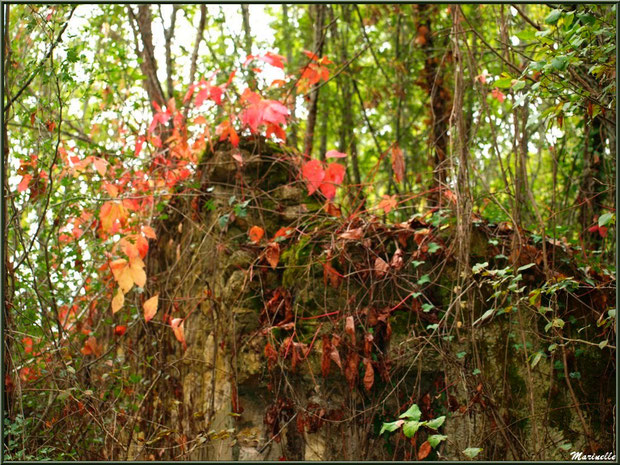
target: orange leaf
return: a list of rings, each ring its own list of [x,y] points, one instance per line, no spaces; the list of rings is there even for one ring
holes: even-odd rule
[[[422,460],[428,456],[430,454],[431,450],[431,445],[429,441],[425,441],[420,447],[418,451],[418,460]]]
[[[364,359],[365,367],[365,374],[363,380],[364,385],[367,391],[370,391],[374,383],[374,369],[373,369],[371,361],[368,359]]]
[[[249,231],[249,234],[250,240],[256,244],[258,244],[261,240],[264,235],[264,229],[258,226],[252,226]]]
[[[273,242],[269,244],[265,253],[266,258],[273,270],[277,267],[279,261],[280,253],[280,249],[279,244]]]
[[[145,265],[143,261],[138,257],[136,257],[130,260],[129,271],[131,277],[134,283],[140,287],[143,288],[146,283],[146,274],[144,270]]]
[[[148,226],[144,226],[140,229],[142,229],[142,232],[147,238],[152,239],[156,239],[157,237],[155,232],[152,227]]]
[[[171,325],[174,334],[177,340],[182,343],[184,349],[187,349],[187,346],[184,334],[184,327],[182,318],[175,318],[171,320]]]
[[[143,305],[145,321],[148,322],[154,317],[157,312],[158,306],[158,294],[157,294],[146,301],[145,301]]]
[[[24,349],[25,353],[31,353],[33,349],[33,339],[30,337],[24,337],[23,339],[22,337],[22,342],[24,345]]]
[[[324,273],[324,284],[327,285],[328,280],[332,287],[337,288],[341,281],[342,276],[337,270],[333,268],[329,262],[323,263]]]
[[[122,307],[124,303],[124,296],[123,292],[119,289],[118,289],[116,294],[112,300],[112,309],[113,313],[115,313],[122,308]]]
[[[18,192],[23,192],[28,189],[30,181],[31,181],[33,175],[27,174],[22,177],[22,179],[17,188]]]
[[[359,240],[363,235],[363,230],[360,226],[360,228],[351,229],[346,231],[338,236],[343,239],[355,240]]]
[[[97,157],[93,157],[93,163],[95,167],[95,168],[100,175],[101,177],[105,176],[107,170],[108,162],[104,159]]]
[[[115,325],[114,334],[117,336],[121,336],[125,334],[127,327],[124,325],[117,325],[116,327]]]
[[[98,343],[94,336],[90,336],[86,341],[82,349],[81,348],[81,353],[85,355],[89,355],[94,354],[98,358],[102,353],[102,347]]]
[[[383,195],[383,199],[379,202],[378,208],[383,209],[386,214],[390,212],[391,210],[396,208],[398,202],[397,197],[397,195],[387,196],[389,195]]]

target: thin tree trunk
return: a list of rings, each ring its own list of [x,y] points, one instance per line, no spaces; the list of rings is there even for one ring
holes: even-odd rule
[[[445,62],[439,60],[434,54],[435,45],[432,34],[432,23],[431,18],[438,6],[422,4],[418,7],[420,20],[417,26],[417,32],[416,43],[421,45],[425,58],[424,67],[422,71],[422,78],[425,83],[425,89],[429,95],[431,113],[430,144],[432,151],[431,165],[433,170],[432,191],[428,199],[432,206],[441,206],[444,202],[440,191],[446,186],[446,153],[448,140],[447,133],[447,126],[450,113],[450,98],[448,90],[444,87]]]
[[[318,84],[315,84],[312,89],[310,95],[309,112],[304,140],[304,156],[311,158],[313,146],[315,128],[318,108],[319,88]],[[322,55],[322,51],[324,40],[324,33],[323,35],[325,13],[326,5],[319,4],[315,5],[310,5],[310,10],[315,12],[313,42],[312,50],[318,56]]]
[[[287,140],[288,145],[296,149],[297,149],[298,143],[297,125],[295,124],[296,114],[296,90],[292,88],[291,95],[292,106],[290,104],[291,112],[290,120],[292,123],[289,127],[289,134]],[[283,29],[286,36],[290,37],[291,32],[288,17],[288,4],[282,4],[283,25]],[[292,45],[290,40],[286,40],[286,57],[288,65],[292,67]]]

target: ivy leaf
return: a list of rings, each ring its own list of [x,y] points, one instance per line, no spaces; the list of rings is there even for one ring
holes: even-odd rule
[[[398,429],[404,422],[404,420],[396,420],[398,421],[390,422],[385,422],[383,423],[380,431],[379,434],[380,435],[387,431],[388,432],[392,432]]]
[[[463,454],[472,459],[476,457],[483,449],[481,448],[473,448],[472,447],[465,449],[463,452]]]
[[[432,435],[428,437],[428,441],[433,448],[435,448],[440,442],[444,441],[448,437],[445,435]]]
[[[407,418],[413,420],[419,420],[421,416],[421,412],[417,404],[412,404],[410,408],[399,416],[399,418]]]
[[[413,437],[415,435],[419,428],[425,424],[425,422],[420,422],[416,420],[409,420],[411,421],[406,421],[403,426],[403,432],[406,437],[409,438]]]
[[[613,214],[611,213],[606,213],[602,215],[601,215],[598,220],[598,224],[599,228],[606,226],[611,220],[613,218]]]
[[[436,430],[443,424],[446,418],[445,416],[441,416],[427,422],[426,425],[429,428]]]

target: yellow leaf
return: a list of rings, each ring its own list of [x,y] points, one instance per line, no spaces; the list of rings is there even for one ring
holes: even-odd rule
[[[157,312],[158,306],[158,294],[145,301],[143,305],[145,321],[148,322],[154,317]]]
[[[119,289],[114,297],[112,301],[112,309],[113,313],[115,313],[122,308],[122,307],[124,303],[124,296],[123,292]]]
[[[120,288],[125,294],[132,288],[134,284],[134,280],[131,272],[128,267],[124,267],[120,273],[120,275],[117,281]]]
[[[132,262],[129,268],[130,275],[134,283],[140,287],[144,287],[146,280],[146,274],[143,268],[136,264]]]

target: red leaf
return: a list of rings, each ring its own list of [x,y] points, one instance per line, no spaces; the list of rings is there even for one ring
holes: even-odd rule
[[[405,175],[405,168],[404,159],[402,151],[398,145],[392,145],[392,167],[394,174],[394,176],[397,182],[403,182]]]
[[[365,374],[363,380],[364,386],[368,392],[369,391],[370,391],[374,383],[374,369],[373,369],[371,361],[368,359],[364,359],[365,369]]]
[[[293,233],[294,229],[290,227],[281,227],[276,233],[273,239],[274,240],[281,237],[286,238],[287,238]]]
[[[33,341],[31,337],[24,337],[23,339],[22,337],[22,342],[24,345],[24,349],[25,353],[31,353],[33,349]]]
[[[319,187],[322,193],[330,200],[334,198],[336,193],[336,189],[343,181],[345,173],[345,167],[338,163],[330,163],[327,168],[324,178],[323,183]]]
[[[494,88],[491,92],[493,98],[497,99],[500,103],[504,102],[505,98],[505,96],[498,88]]]
[[[278,354],[274,347],[268,342],[265,347],[264,352],[265,357],[267,358],[268,362],[269,369],[273,368],[277,360]]]
[[[114,334],[117,336],[121,336],[125,334],[127,327],[123,325],[117,325],[114,330]]]
[[[249,236],[250,240],[256,244],[258,244],[261,240],[264,235],[264,229],[258,226],[252,226],[249,231]]]
[[[321,164],[318,160],[313,159],[303,165],[302,170],[302,176],[306,181],[308,185],[308,194],[311,195],[318,189],[322,182],[325,177],[325,172]]]
[[[602,238],[605,238],[607,236],[608,228],[604,226],[599,226],[598,230],[599,234]]]
[[[267,247],[265,254],[267,260],[272,268],[274,270],[277,266],[279,261],[280,253],[280,248],[278,243],[272,242]]]
[[[431,450],[431,445],[429,441],[425,441],[420,447],[418,451],[418,460],[422,460],[428,456],[430,454]]]
[[[17,188],[18,192],[23,192],[28,189],[30,181],[31,181],[33,175],[27,174],[22,177],[22,179]]]

